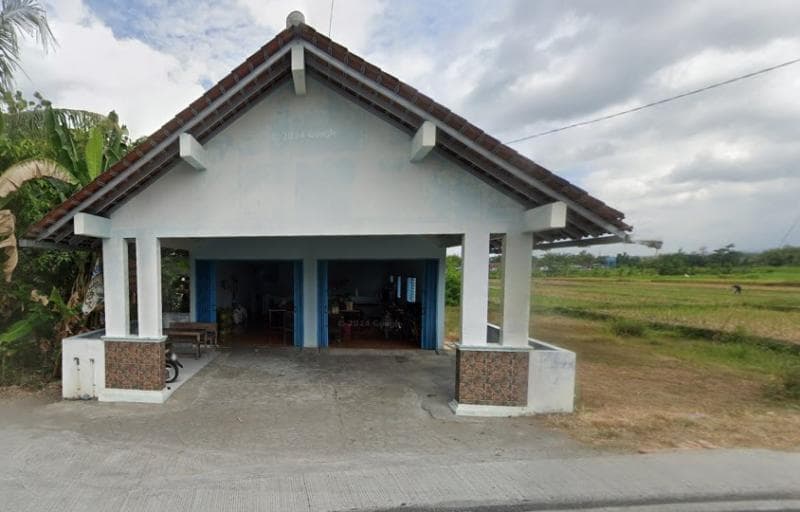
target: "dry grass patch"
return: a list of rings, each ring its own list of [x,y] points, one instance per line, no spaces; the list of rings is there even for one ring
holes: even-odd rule
[[[537,316],[535,328],[536,336],[576,351],[578,355],[576,414],[554,415],[543,418],[547,423],[586,443],[614,449],[647,451],[663,449],[727,447],[756,447],[800,450],[800,402],[770,400],[767,392],[775,378],[754,372],[661,354],[663,347],[684,342],[673,339],[621,339],[615,336],[601,323],[555,316]]]

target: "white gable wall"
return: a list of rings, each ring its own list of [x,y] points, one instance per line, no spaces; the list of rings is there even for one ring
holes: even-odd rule
[[[444,335],[444,248],[432,237],[365,237],[360,235],[478,234],[469,240],[486,240],[479,259],[472,258],[466,271],[479,286],[466,294],[475,300],[465,302],[463,317],[470,325],[470,341],[485,342],[487,234],[522,230],[525,207],[433,151],[420,162],[410,162],[411,136],[309,77],[306,96],[295,96],[291,83],[284,84],[204,145],[205,170],[199,171],[182,162],[110,215],[112,236],[151,239],[185,239],[193,259],[302,259],[304,264],[304,329],[307,346],[316,346],[316,262],[320,259],[393,259],[434,258],[440,260],[438,334],[440,345]]]
[[[124,236],[153,235],[158,237],[271,236],[462,233],[475,229],[503,232],[522,224],[523,206],[434,152],[419,163],[409,162],[411,137],[316,81],[309,78],[307,96],[295,96],[290,83],[283,85],[205,145],[207,169],[199,173],[183,162],[111,214],[113,233]]]

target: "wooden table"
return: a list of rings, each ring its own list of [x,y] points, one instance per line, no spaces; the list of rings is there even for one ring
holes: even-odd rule
[[[216,322],[174,322],[170,325],[170,329],[183,330],[204,330],[205,334],[205,343],[206,347],[211,346],[219,346],[217,331],[218,330]]]
[[[181,328],[168,328],[163,330],[167,336],[169,341],[172,338],[188,339],[195,345],[195,355],[196,359],[199,359],[201,355],[201,347],[205,339],[206,334],[205,329],[199,328],[195,329]]]

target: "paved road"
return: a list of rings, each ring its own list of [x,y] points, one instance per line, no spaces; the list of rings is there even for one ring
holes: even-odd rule
[[[222,356],[178,390],[166,406],[69,402],[35,399],[0,401],[0,511],[106,511],[171,510],[180,511],[271,510],[282,511],[355,510],[479,510],[512,511],[559,509],[597,505],[609,510],[710,510],[767,510],[800,504],[800,454],[762,451],[707,451],[641,455],[614,455],[585,449],[540,425],[535,419],[462,419],[448,414],[446,404],[453,367],[450,357],[412,353],[407,356],[321,356],[288,352],[240,353]]]

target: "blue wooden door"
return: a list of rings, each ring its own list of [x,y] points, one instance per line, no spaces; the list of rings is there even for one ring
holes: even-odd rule
[[[295,347],[302,347],[304,337],[303,306],[303,265],[302,260],[293,261],[293,293],[294,309],[293,342]]]
[[[215,262],[206,260],[195,260],[195,285],[197,316],[197,322],[216,322],[216,281]]]
[[[329,346],[328,325],[328,262],[321,259],[318,263],[318,270],[317,274],[318,288],[318,331],[317,335],[318,339],[318,347],[325,348]]]
[[[437,349],[437,331],[438,287],[438,278],[439,260],[425,260],[422,296],[422,314],[421,345],[421,349],[433,350]]]

